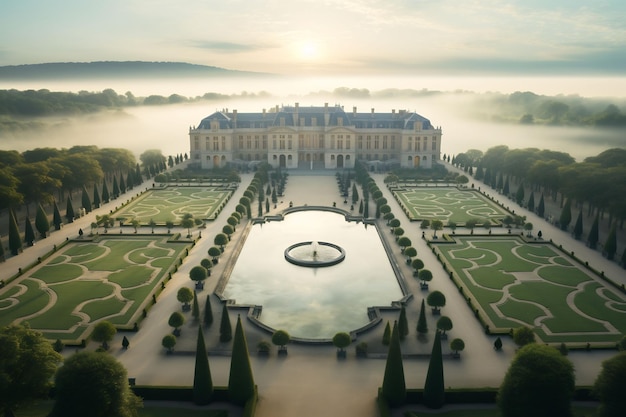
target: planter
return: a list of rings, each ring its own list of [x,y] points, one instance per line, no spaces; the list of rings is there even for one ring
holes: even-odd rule
[[[341,351],[337,351],[337,358],[340,359],[345,359],[347,355],[347,352],[344,350],[339,350]]]

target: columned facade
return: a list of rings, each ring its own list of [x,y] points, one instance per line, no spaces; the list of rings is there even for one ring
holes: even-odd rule
[[[408,168],[430,168],[440,157],[442,131],[440,127],[434,129],[429,120],[416,113],[402,110],[389,113],[376,113],[374,109],[366,113],[359,113],[355,106],[352,112],[347,112],[340,106],[325,106],[300,107],[297,102],[294,106],[277,107],[260,113],[241,113],[226,110],[213,113],[202,120],[198,126],[189,129],[191,159],[194,164],[205,169],[224,166],[229,164],[250,165],[264,161],[275,167],[290,169],[331,169],[354,168],[356,160]]]

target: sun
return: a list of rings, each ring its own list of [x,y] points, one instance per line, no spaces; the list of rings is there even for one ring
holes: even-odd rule
[[[306,61],[312,61],[318,59],[319,55],[319,47],[315,42],[311,41],[302,41],[297,47],[297,54],[300,59]]]

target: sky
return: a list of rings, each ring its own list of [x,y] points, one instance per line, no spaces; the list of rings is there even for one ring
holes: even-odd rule
[[[155,61],[186,62],[238,70],[298,75],[367,74],[591,74],[624,75],[626,71],[626,2],[622,0],[444,0],[433,1],[413,0],[120,0],[95,1],[74,0],[5,0],[0,3],[0,66],[56,62],[127,61]]]

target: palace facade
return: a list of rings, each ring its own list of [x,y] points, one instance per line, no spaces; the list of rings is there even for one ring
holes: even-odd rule
[[[251,165],[264,161],[275,167],[291,169],[330,169],[353,168],[357,159],[386,166],[430,168],[440,157],[442,129],[433,127],[430,121],[417,113],[401,110],[388,113],[377,113],[373,107],[370,112],[359,113],[355,106],[351,112],[345,112],[341,105],[301,107],[296,102],[295,106],[280,106],[258,113],[241,113],[225,110],[216,112],[202,119],[199,126],[189,128],[190,156],[194,165],[206,169],[234,164],[240,165]]]

